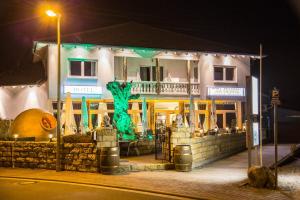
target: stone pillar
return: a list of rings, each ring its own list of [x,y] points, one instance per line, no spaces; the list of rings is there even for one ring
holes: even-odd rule
[[[175,146],[178,145],[192,145],[191,138],[190,128],[183,127],[175,128],[173,126],[172,131],[171,137],[170,139],[171,157],[173,157],[173,151]]]
[[[96,134],[97,148],[106,147],[114,147],[118,146],[117,143],[117,137],[116,130],[115,130],[112,128],[101,128],[96,131]]]

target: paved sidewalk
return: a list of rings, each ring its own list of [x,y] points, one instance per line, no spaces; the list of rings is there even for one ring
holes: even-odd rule
[[[230,157],[210,164],[200,169],[195,169],[191,172],[161,171],[149,171],[132,173],[125,175],[119,175],[109,176],[100,174],[86,173],[63,171],[58,173],[54,171],[49,170],[0,168],[0,176],[34,178],[48,180],[54,180],[111,186],[135,189],[147,191],[155,191],[165,193],[183,195],[196,198],[215,199],[274,199],[291,199],[290,193],[279,191],[261,189],[257,189],[240,185],[241,182],[246,179],[247,165],[247,153],[246,151]],[[265,146],[264,149],[264,160],[267,165],[270,165],[273,161],[272,155],[273,147]],[[289,145],[279,147],[280,153],[281,158],[289,152]]]

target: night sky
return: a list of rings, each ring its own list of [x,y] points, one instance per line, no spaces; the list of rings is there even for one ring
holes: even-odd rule
[[[134,21],[173,31],[192,35],[202,38],[244,48],[259,53],[259,44],[262,43],[264,47],[264,54],[268,55],[264,62],[263,76],[264,92],[268,94],[274,85],[280,89],[282,102],[284,107],[300,109],[300,85],[299,81],[300,55],[300,0],[246,0],[232,1],[228,0],[190,1],[161,1],[132,1],[128,0],[116,1],[111,1],[68,0],[60,1],[63,16],[62,27],[62,34],[86,30],[130,21]],[[25,53],[32,45],[33,40],[42,37],[55,34],[55,22],[43,16],[39,10],[42,1],[34,0],[10,0],[0,2],[0,37],[1,41],[0,54],[1,61],[0,68],[0,73],[17,73],[22,70],[19,65]]]

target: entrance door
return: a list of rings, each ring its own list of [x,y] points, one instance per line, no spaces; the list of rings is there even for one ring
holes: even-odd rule
[[[226,127],[233,128],[235,128],[237,125],[236,117],[236,113],[228,113],[227,111],[226,116]]]
[[[224,128],[223,125],[223,119],[224,121],[223,116],[223,114],[217,114],[217,124],[218,128]]]

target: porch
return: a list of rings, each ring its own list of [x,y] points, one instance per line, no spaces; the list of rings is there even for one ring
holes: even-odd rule
[[[115,78],[120,82],[127,82],[132,81],[133,85],[131,93],[135,94],[152,95],[156,94],[168,96],[170,95],[173,96],[200,95],[200,89],[199,70],[198,61],[192,60],[183,60],[177,59],[172,57],[167,59],[163,58],[144,58],[136,57],[114,56],[114,74]]]

